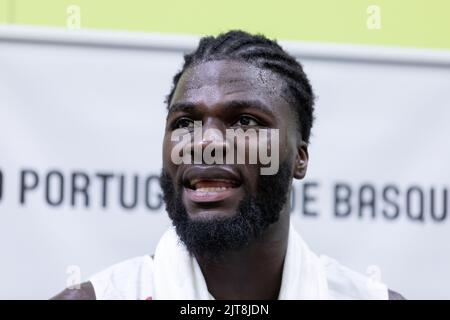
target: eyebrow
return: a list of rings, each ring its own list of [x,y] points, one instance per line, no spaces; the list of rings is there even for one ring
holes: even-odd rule
[[[222,104],[223,108],[230,109],[230,111],[238,111],[244,109],[248,109],[252,108],[273,116],[273,113],[269,107],[269,106],[258,100],[232,100],[226,102]],[[194,103],[188,102],[178,102],[180,103],[175,103],[168,108],[168,113],[181,112],[197,112],[198,105]]]

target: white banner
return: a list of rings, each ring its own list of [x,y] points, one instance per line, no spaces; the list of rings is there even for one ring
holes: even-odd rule
[[[112,264],[128,258],[153,252],[157,241],[170,222],[165,213],[158,182],[161,165],[161,146],[166,114],[164,100],[170,89],[172,77],[181,66],[183,52],[195,47],[197,38],[151,35],[1,28],[0,37],[0,298],[46,298]],[[317,94],[316,119],[310,149],[310,165],[306,180],[295,184],[294,206],[292,216],[303,236],[315,251],[333,257],[348,266],[382,281],[409,298],[450,298],[450,253],[449,172],[450,154],[450,54],[432,51],[327,46],[286,43],[285,47],[301,60]]]

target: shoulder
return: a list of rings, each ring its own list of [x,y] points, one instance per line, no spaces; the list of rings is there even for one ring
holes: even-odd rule
[[[399,293],[389,289],[388,292],[389,300],[407,300],[406,298]]]
[[[88,281],[88,282],[81,283],[81,284],[73,288],[68,288],[64,290],[50,299],[51,300],[95,300],[96,298],[94,289],[92,283]]]

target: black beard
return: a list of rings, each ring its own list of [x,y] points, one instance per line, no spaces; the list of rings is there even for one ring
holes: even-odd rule
[[[181,192],[176,192],[172,179],[163,168],[160,178],[160,182],[167,211],[178,235],[190,253],[196,256],[198,255],[208,259],[219,260],[225,252],[241,249],[260,237],[270,224],[277,222],[281,211],[286,203],[291,182],[290,172],[291,168],[288,162],[283,162],[280,166],[278,173],[274,175],[260,175],[257,189],[257,195],[252,197],[246,189],[246,195],[239,205],[236,214],[231,217],[222,218],[194,220],[190,218],[182,201]],[[182,186],[178,184],[178,190],[182,190]]]

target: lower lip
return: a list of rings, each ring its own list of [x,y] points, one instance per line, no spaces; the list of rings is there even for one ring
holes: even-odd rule
[[[203,192],[187,188],[185,188],[185,192],[188,199],[194,202],[202,203],[209,202],[217,202],[225,199],[231,196],[235,192],[237,188],[229,188],[225,190],[214,192],[216,191],[208,192]]]

